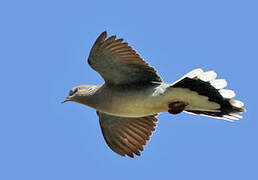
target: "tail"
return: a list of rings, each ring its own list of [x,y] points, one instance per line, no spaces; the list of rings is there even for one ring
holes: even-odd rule
[[[179,89],[184,90],[185,95],[184,95],[187,100],[188,105],[185,107],[184,111],[188,113],[199,115],[210,116],[210,117],[219,118],[231,121],[237,120],[243,117],[235,113],[241,113],[247,111],[243,108],[244,103],[238,100],[232,99],[235,95],[234,91],[222,88],[227,86],[226,80],[222,79],[216,79],[217,75],[214,71],[209,71],[205,72],[201,69],[195,69],[184,76],[176,82],[170,86],[174,89]]]

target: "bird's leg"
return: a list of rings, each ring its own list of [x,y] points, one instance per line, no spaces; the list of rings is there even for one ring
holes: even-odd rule
[[[186,102],[176,101],[178,102],[173,102],[168,105],[169,109],[168,112],[172,114],[177,114],[182,112],[188,104]]]

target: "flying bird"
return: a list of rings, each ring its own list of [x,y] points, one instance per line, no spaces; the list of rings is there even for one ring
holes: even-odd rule
[[[61,102],[71,101],[79,103],[96,109],[103,136],[108,146],[115,152],[122,156],[134,157],[134,155],[140,156],[140,151],[143,151],[143,147],[150,138],[151,134],[155,129],[157,120],[156,116],[162,112],[168,112],[171,114],[177,114],[183,112],[223,119],[231,121],[237,120],[243,117],[238,114],[246,111],[243,107],[243,102],[233,99],[235,95],[234,91],[226,89],[227,83],[224,79],[216,79],[217,75],[214,71],[207,71],[205,72],[201,69],[196,69],[186,74],[180,79],[172,84],[163,82],[161,78],[153,67],[149,66],[140,56],[137,52],[130,47],[127,42],[123,42],[123,39],[117,39],[115,35],[108,38],[105,30],[97,39],[91,49],[88,59],[88,64],[101,75],[105,82],[103,85],[82,85],[75,87],[69,92],[69,96]]]

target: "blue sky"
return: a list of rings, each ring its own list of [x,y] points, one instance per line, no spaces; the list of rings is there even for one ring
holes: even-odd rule
[[[174,179],[181,180],[196,179],[200,180],[257,179],[258,151],[257,139],[258,135],[257,102],[257,74],[258,46],[257,1],[218,0],[214,1],[111,1],[49,1],[16,1],[0,1],[0,58],[1,76],[0,165],[0,179],[9,180],[23,179],[32,180],[107,179]],[[236,91],[236,99],[244,101],[247,112],[242,120],[234,123],[205,117],[194,116],[183,113],[173,116],[167,113],[160,114],[157,129],[141,156],[133,159],[121,157],[111,151],[103,140],[95,110],[75,103],[60,104],[60,102],[73,86],[84,84],[100,84],[104,82],[99,75],[88,66],[86,61],[91,47],[97,36],[106,29],[110,36],[114,34],[125,39],[140,53],[143,58],[156,68],[166,82],[173,82],[192,69],[200,67],[206,70],[215,70],[220,78],[225,78],[228,82],[228,88]]]

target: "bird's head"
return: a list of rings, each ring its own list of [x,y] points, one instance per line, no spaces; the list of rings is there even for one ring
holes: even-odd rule
[[[85,85],[80,85],[82,86],[77,86],[72,88],[69,92],[69,96],[62,101],[62,103],[69,101],[73,101],[76,102],[81,103],[81,100],[87,97],[92,95],[94,93],[97,86]]]

